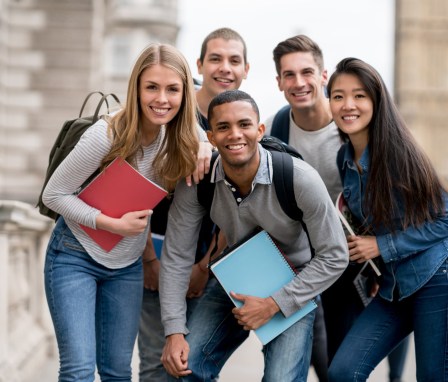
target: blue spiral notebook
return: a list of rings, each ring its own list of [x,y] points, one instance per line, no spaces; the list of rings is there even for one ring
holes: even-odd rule
[[[266,298],[280,289],[294,278],[296,274],[266,231],[261,231],[248,239],[216,261],[210,264],[210,268],[224,289],[237,307],[241,307],[243,303],[230,297],[230,291],[242,294]],[[312,300],[299,310],[287,318],[279,311],[270,321],[254,331],[263,345],[269,342],[317,307],[316,303]]]
[[[160,259],[162,252],[163,243],[164,239],[164,235],[157,234],[155,233],[151,233],[151,236],[153,244],[157,259],[161,260]]]

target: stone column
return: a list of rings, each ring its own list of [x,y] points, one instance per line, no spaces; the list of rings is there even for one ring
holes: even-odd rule
[[[416,138],[430,158],[440,176],[448,185],[448,159],[447,153],[448,131],[446,127],[448,119],[448,8],[446,0],[396,0],[396,36],[395,93],[398,106]]]
[[[51,229],[53,225],[52,221],[39,215],[33,207],[23,202],[11,201],[0,201],[0,351],[0,382],[9,382],[29,380],[38,368],[45,364],[54,349],[54,334],[44,296],[43,276],[43,267],[46,247]]]

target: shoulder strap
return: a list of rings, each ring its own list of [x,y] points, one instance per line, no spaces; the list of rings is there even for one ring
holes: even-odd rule
[[[339,149],[337,155],[337,164],[339,168],[342,168],[343,162],[344,157],[346,148],[345,145],[342,145]]]
[[[287,153],[275,151],[270,151],[272,155],[273,171],[273,181],[277,196],[282,209],[291,219],[300,221],[308,239],[313,258],[315,253],[310,241],[307,228],[302,219],[303,213],[296,203],[293,182],[293,161],[291,156]],[[213,200],[215,184],[210,182],[211,178],[211,170],[201,181],[197,186],[197,195],[199,203],[208,211],[210,211]],[[217,159],[218,153],[214,152],[210,164],[211,169]]]
[[[271,130],[271,135],[278,138],[285,143],[289,143],[289,133],[290,123],[289,125],[290,117],[289,119],[290,113],[290,105],[286,105],[277,112],[273,120]]]
[[[292,219],[301,222],[302,227],[306,234],[308,239],[312,256],[314,257],[315,251],[311,243],[307,227],[303,220],[303,212],[297,205],[294,191],[293,162],[292,157],[288,154],[276,151],[271,151],[273,167],[273,181],[278,199],[283,211]]]
[[[279,202],[284,212],[292,219],[298,221],[302,219],[303,213],[298,207],[295,198],[293,183],[293,162],[290,155],[276,151],[271,151],[273,167],[273,182]]]
[[[336,160],[339,173],[341,180],[343,179],[343,164],[346,148],[347,150],[347,144],[343,144],[339,149],[337,155],[337,160]]]
[[[81,107],[79,115],[79,118],[82,118],[82,115],[85,107],[87,103],[91,96],[96,94],[101,95],[101,98],[98,103],[93,116],[92,120],[92,124],[94,124],[99,118],[99,114],[103,103],[105,103],[107,108],[107,112],[109,113],[109,106],[108,97],[112,97],[118,105],[121,105],[119,98],[113,93],[104,94],[103,92],[99,91],[96,91],[89,93],[86,97]]]
[[[208,211],[210,211],[212,205],[214,193],[215,185],[216,184],[211,182],[211,170],[218,156],[218,152],[214,152],[211,159],[210,165],[210,169],[209,173],[204,175],[204,177],[197,185],[197,197],[200,204]]]
[[[85,107],[88,101],[91,97],[93,95],[97,94],[103,97],[104,97],[104,93],[100,91],[92,91],[94,92],[90,92],[86,97],[81,107],[79,115],[79,118],[81,118]],[[107,109],[109,106],[106,98]]]

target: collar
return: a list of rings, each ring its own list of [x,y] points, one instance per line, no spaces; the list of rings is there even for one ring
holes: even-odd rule
[[[348,164],[352,169],[354,165],[355,167],[354,160],[354,149],[351,143],[349,142],[344,145],[345,148],[342,166],[342,169],[345,169]],[[360,159],[359,163],[364,173],[368,171],[369,167],[369,152],[368,145],[363,152]]]
[[[252,183],[252,189],[257,184],[272,184],[272,176],[273,172],[272,165],[272,157],[270,153],[259,144],[258,143],[258,147],[260,155],[260,164]],[[221,155],[218,155],[217,159],[213,165],[211,175],[211,182],[214,183],[225,180],[225,175],[221,159]]]

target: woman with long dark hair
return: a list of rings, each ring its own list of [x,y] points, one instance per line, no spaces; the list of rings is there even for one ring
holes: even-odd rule
[[[409,334],[414,332],[416,354],[417,376],[418,381],[448,381],[448,261],[448,197],[429,160],[415,141],[393,102],[380,75],[374,68],[359,59],[347,58],[340,62],[328,83],[331,111],[341,134],[346,140],[338,155],[338,165],[343,185],[343,194],[353,215],[365,228],[365,234],[348,237],[350,260],[361,263],[371,259],[378,259],[382,272],[378,294],[362,313],[341,344],[330,366],[329,375],[330,381],[365,381],[377,364]]]

